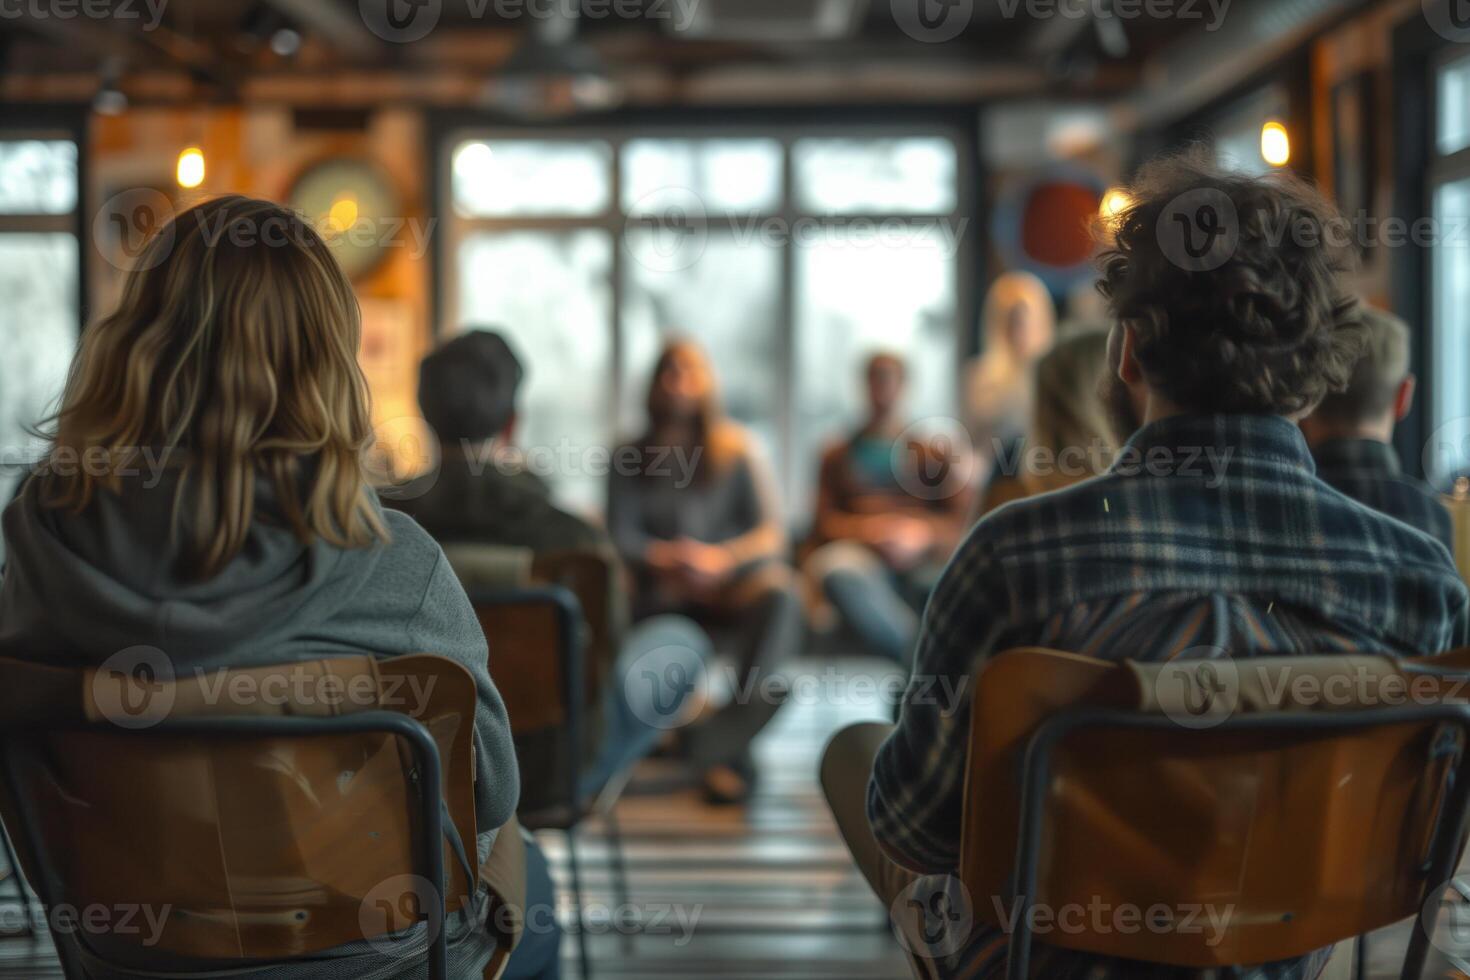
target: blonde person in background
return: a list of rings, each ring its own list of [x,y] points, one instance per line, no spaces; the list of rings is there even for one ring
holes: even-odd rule
[[[1034,402],[1029,433],[1016,444],[998,452],[993,477],[980,501],[980,516],[1008,502],[1062,488],[1099,474],[1111,463],[1115,442],[1111,434],[1107,409],[1099,391],[1107,372],[1107,332],[1099,329],[1086,329],[1059,342],[1036,366]]]
[[[1021,437],[1029,421],[1031,400],[1031,373],[1036,361],[1052,347],[1056,332],[1056,311],[1050,294],[1040,279],[1030,273],[1015,271],[999,275],[986,294],[982,314],[982,350],[968,368],[964,397],[966,420],[978,450],[985,459],[993,458],[998,448]]]

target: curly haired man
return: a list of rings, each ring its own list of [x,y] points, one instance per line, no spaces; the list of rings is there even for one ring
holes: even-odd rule
[[[1422,532],[1368,509],[1320,481],[1296,421],[1348,381],[1364,343],[1343,278],[1350,264],[1329,233],[1341,217],[1311,187],[1283,173],[1261,178],[1220,171],[1196,153],[1161,159],[1144,168],[1099,257],[1100,287],[1114,318],[1104,396],[1138,465],[1114,470],[1077,486],[1004,506],[981,521],[956,553],[926,607],[912,680],[896,727],[863,725],[838,733],[823,760],[823,784],[843,834],[868,880],[890,902],[920,874],[954,873],[959,859],[969,703],[940,704],[933,690],[962,691],[986,658],[1012,647],[1038,645],[1115,660],[1367,651],[1417,655],[1448,650],[1470,639],[1470,599],[1443,546]],[[1098,958],[1037,944],[1032,977],[1185,979],[1199,974],[1176,967]],[[925,964],[941,977],[997,977],[1004,971],[1006,936],[979,926],[958,951]],[[1312,980],[1322,969],[1331,949],[1286,962],[1242,965],[1212,976],[1262,980]],[[1227,461],[1222,478],[1186,462],[1211,454]]]

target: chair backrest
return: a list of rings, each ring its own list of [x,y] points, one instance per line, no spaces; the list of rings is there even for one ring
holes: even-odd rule
[[[548,585],[564,587],[576,599],[582,652],[583,705],[594,712],[619,651],[628,620],[627,597],[618,559],[611,551],[571,550],[537,552],[525,547],[449,542],[443,550],[465,590],[472,595],[487,595]],[[548,640],[552,624],[540,620],[540,611],[519,612],[509,609],[496,611],[488,624],[482,619],[482,626],[521,628],[527,625],[540,632],[537,640]],[[541,712],[556,713],[556,706],[540,703],[534,699],[524,704],[516,701],[523,719],[520,730],[544,727],[550,722]],[[514,634],[501,641],[519,645]],[[506,663],[504,670],[518,670],[516,664]],[[530,623],[515,621],[529,617]]]
[[[364,656],[170,678],[92,671],[68,671],[0,660],[0,689],[45,692],[29,703],[4,700],[6,783],[0,810],[14,835],[27,876],[45,900],[83,908],[166,910],[159,933],[116,931],[82,937],[89,954],[125,967],[281,960],[401,931],[431,912],[423,882],[444,875],[443,910],[463,909],[471,900],[472,885],[450,841],[456,837],[474,863],[473,738],[476,692],[470,672],[441,656],[418,655],[383,661]],[[437,793],[420,792],[430,774],[439,775]]]
[[[628,618],[628,599],[619,564],[614,554],[595,551],[555,551],[536,554],[530,576],[535,583],[563,586],[576,597],[586,629],[583,663],[585,702],[589,707],[597,705],[620,649]]]
[[[1058,921],[1059,910],[1131,909],[1135,928],[1094,928],[1090,911],[1079,916],[1083,928],[1052,928],[1039,941],[1088,952],[1198,968],[1265,962],[1297,956],[1418,913],[1432,888],[1448,879],[1460,841],[1445,824],[1450,776],[1464,782],[1465,707],[1450,703],[1470,664],[1464,654],[1403,663],[1387,657],[1324,657],[1116,664],[1048,650],[1026,649],[1002,653],[983,666],[974,691],[960,871],[977,919],[1009,928],[1019,892]],[[1175,917],[1171,927],[1140,928],[1135,924],[1160,906]],[[1201,693],[1216,695],[1215,704],[1191,699]]]
[[[445,556],[461,583],[467,591],[517,587],[529,584],[536,553],[531,548],[451,542],[443,546]]]
[[[520,815],[529,827],[546,826],[535,815],[552,808],[575,808],[587,723],[583,676],[584,623],[574,594],[559,586],[534,586],[516,589],[470,590],[470,600],[488,641],[490,671],[505,702],[523,776]]]

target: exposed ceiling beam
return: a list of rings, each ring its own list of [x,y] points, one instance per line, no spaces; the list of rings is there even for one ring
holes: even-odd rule
[[[159,54],[176,65],[222,85],[234,85],[236,75],[209,47],[161,24],[150,25],[148,29],[133,29],[131,23],[115,18],[107,21],[84,18],[62,19],[51,17],[26,17],[16,22],[36,35],[67,49],[82,48],[97,56],[99,61],[113,57],[131,66],[150,66],[156,64]]]
[[[1036,21],[1024,43],[1025,50],[1036,56],[1049,56],[1059,54],[1069,49],[1094,28],[1092,14],[1084,9],[1073,15],[1063,16],[1059,14],[1043,20]]]
[[[386,43],[369,30],[357,13],[357,4],[343,5],[336,0],[265,0],[269,5],[280,13],[320,35],[340,51],[353,57],[366,60],[382,55],[387,47]]]
[[[1119,124],[1130,131],[1169,123],[1227,93],[1233,86],[1280,59],[1327,27],[1342,22],[1370,0],[1300,0],[1292,4],[1238,0],[1227,18],[1214,30],[1202,29],[1190,31],[1158,51],[1144,63],[1139,86],[1112,107]],[[1403,0],[1405,7],[1413,0]]]

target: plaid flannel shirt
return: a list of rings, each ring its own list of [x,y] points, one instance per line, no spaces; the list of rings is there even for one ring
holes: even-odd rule
[[[1312,450],[1319,478],[1354,499],[1376,510],[1398,519],[1436,538],[1453,554],[1453,526],[1449,512],[1431,487],[1404,474],[1397,453],[1390,445],[1370,439],[1340,439],[1321,443]]]
[[[914,668],[898,725],[878,754],[868,793],[868,813],[876,838],[894,861],[919,872],[952,873],[958,866],[963,784],[970,722],[967,696],[947,708],[935,691],[966,691],[983,660],[1012,646],[1041,645],[1109,659],[1155,659],[1358,650],[1411,654],[1442,652],[1470,642],[1470,597],[1443,545],[1411,527],[1366,508],[1318,479],[1307,445],[1295,425],[1283,418],[1262,416],[1183,416],[1158,421],[1136,432],[1107,474],[1067,489],[1006,505],[979,522],[951,560],[926,607]],[[1037,945],[1038,977],[1189,977],[1194,972],[1105,960]],[[1005,936],[983,928],[963,952],[937,968],[943,976],[986,976],[1004,959]],[[1301,960],[1248,968],[1224,975],[1279,980],[1313,977],[1325,961],[1326,952]]]

